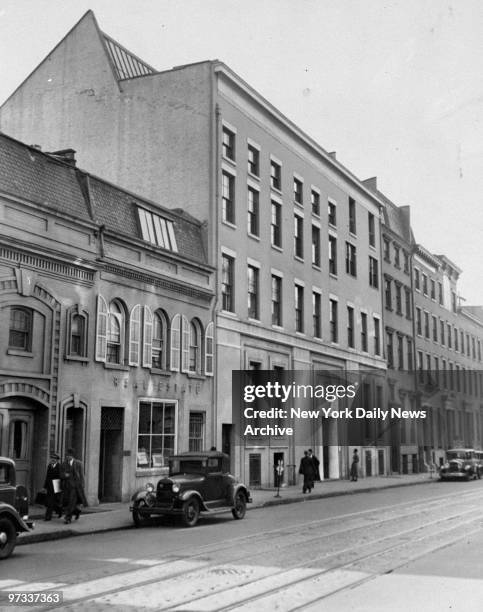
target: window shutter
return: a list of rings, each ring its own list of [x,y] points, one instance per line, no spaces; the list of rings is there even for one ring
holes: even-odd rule
[[[96,340],[96,361],[106,362],[107,350],[107,330],[108,308],[105,299],[100,295],[98,295],[97,304]]]
[[[153,314],[148,306],[144,306],[144,318],[143,341],[143,367],[152,368],[152,344],[153,322]]]
[[[212,321],[206,326],[205,339],[205,375],[209,376],[213,376],[214,354],[214,325]]]
[[[190,343],[190,324],[186,316],[182,315],[182,351],[181,372],[189,372]]]
[[[171,324],[171,328],[170,345],[171,349],[170,354],[170,369],[173,371],[180,371],[180,338],[181,318],[180,314],[176,314],[173,318]]]
[[[140,358],[140,330],[141,310],[141,306],[138,304],[132,308],[130,317],[129,330],[129,365],[138,366]]]

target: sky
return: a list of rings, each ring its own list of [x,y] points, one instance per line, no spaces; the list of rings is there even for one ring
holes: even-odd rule
[[[0,0],[0,104],[6,99],[89,8],[93,10],[102,30],[158,70],[209,59],[220,59],[328,151],[337,151],[337,159],[360,179],[378,176],[378,188],[397,205],[410,205],[412,225],[416,240],[434,254],[444,254],[463,271],[458,288],[466,304],[483,304],[483,4],[482,0],[191,0]]]

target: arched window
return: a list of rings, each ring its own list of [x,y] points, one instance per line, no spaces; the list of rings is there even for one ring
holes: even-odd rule
[[[167,362],[168,348],[168,330],[167,317],[163,311],[158,310],[154,313],[153,320],[152,345],[152,367],[158,369],[165,370],[168,366]]]
[[[199,324],[197,320],[193,319],[190,323],[189,350],[189,371],[199,373],[201,369],[201,329]]]
[[[123,359],[124,324],[125,318],[123,310],[120,304],[115,300],[110,303],[109,308],[107,330],[107,363],[121,364]]]
[[[67,357],[82,358],[87,358],[87,341],[88,315],[86,311],[80,310],[78,306],[74,306],[67,311],[66,351]]]
[[[32,336],[32,311],[29,309],[18,307],[11,307],[10,312],[9,343],[9,348],[22,351],[31,351]]]

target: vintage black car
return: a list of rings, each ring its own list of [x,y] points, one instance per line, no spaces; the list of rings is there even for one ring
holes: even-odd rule
[[[252,501],[247,487],[229,473],[229,456],[223,453],[214,451],[189,452],[169,457],[169,476],[159,480],[156,487],[148,482],[145,488],[133,495],[131,510],[134,523],[138,526],[151,517],[172,515],[180,516],[185,525],[191,527],[197,524],[201,511],[210,514],[231,510],[234,519],[243,519],[246,512],[246,504]]]
[[[475,450],[468,448],[460,448],[456,449],[451,449],[446,451],[446,461],[440,469],[440,476],[441,480],[458,479],[462,479],[467,480],[480,478],[483,472],[480,467],[480,463]]]
[[[15,463],[11,459],[0,457],[0,560],[8,557],[13,551],[16,544],[18,533],[28,531],[33,527],[33,522],[28,519],[28,498],[26,489],[21,485],[16,485],[16,478]]]

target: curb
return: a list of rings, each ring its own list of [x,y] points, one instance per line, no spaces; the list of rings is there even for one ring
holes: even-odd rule
[[[300,497],[275,498],[271,500],[250,504],[248,509],[252,510],[295,503],[303,503],[312,500],[359,494],[409,486],[439,483],[438,479],[429,479],[413,482],[402,482],[390,484],[383,486],[372,486],[356,489],[357,488],[337,491],[316,493]],[[79,531],[71,529],[59,531],[53,531],[42,533],[38,533],[32,532],[21,534],[17,541],[17,546],[38,543],[94,534],[105,532],[127,530],[137,528],[131,523],[126,523],[125,525],[107,526],[95,528],[84,531]]]

